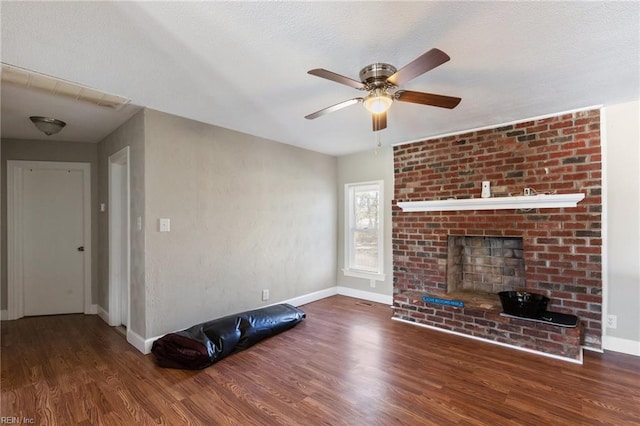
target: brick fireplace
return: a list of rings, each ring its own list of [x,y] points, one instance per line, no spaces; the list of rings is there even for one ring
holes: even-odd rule
[[[395,184],[393,214],[394,317],[431,326],[565,357],[576,358],[579,344],[601,348],[602,267],[601,236],[602,210],[601,181],[600,110],[590,110],[571,113],[413,143],[394,147]],[[491,181],[491,197],[521,196],[525,187],[537,193],[582,193],[586,196],[576,207],[492,210],[404,212],[396,203],[415,201],[480,198],[482,181]],[[549,310],[575,315],[580,318],[580,327],[570,329],[501,317],[498,297],[494,294],[501,288],[523,290],[544,294],[550,298]],[[424,296],[465,301],[464,307],[432,304],[422,301]],[[482,255],[470,265],[461,261],[475,249]],[[460,278],[456,289],[448,288],[447,282],[456,277]]]

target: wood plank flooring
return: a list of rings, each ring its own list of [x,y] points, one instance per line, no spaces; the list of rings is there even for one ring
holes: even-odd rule
[[[582,366],[517,351],[392,321],[390,307],[337,295],[302,307],[308,317],[294,328],[197,372],[157,368],[153,355],[142,355],[127,343],[123,337],[96,316],[72,315],[25,318],[1,323],[1,416],[33,419],[33,424],[62,425],[110,425],[155,424],[180,425],[517,425],[640,425],[640,358],[621,354],[587,352]]]

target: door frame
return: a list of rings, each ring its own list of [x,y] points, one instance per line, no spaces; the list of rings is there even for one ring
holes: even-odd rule
[[[108,313],[109,325],[116,326],[123,324],[123,318],[126,314],[127,329],[130,327],[130,276],[131,250],[130,201],[130,154],[128,146],[108,157],[108,189],[109,207],[108,211],[109,233],[109,267],[109,309]],[[116,166],[125,168],[124,182],[119,180],[121,175],[113,172]],[[127,301],[126,312],[122,312],[121,305],[123,290],[127,295]],[[126,238],[116,238],[116,232],[121,234],[124,227]],[[116,280],[117,270],[121,270],[121,280]],[[115,190],[116,186],[120,188],[124,187],[124,194]],[[123,265],[123,258],[127,260]]]
[[[8,276],[7,285],[7,315],[9,320],[18,319],[24,317],[24,284],[23,267],[24,263],[23,254],[23,213],[22,209],[23,191],[23,183],[22,174],[24,169],[51,170],[77,170],[82,171],[83,181],[83,209],[84,263],[83,274],[84,314],[92,314],[92,268],[91,215],[91,163],[76,162],[31,161],[13,160],[7,160],[7,272]]]

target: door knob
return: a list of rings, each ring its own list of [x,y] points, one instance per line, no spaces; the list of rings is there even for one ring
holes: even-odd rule
[[[81,246],[77,248],[77,251],[82,252],[86,251],[85,250],[84,246]]]

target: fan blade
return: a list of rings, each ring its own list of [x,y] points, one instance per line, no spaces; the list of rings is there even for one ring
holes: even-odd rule
[[[372,114],[373,128],[374,132],[385,129],[387,126],[387,114],[388,113],[384,112],[382,113]]]
[[[396,86],[401,86],[410,80],[450,60],[449,56],[441,50],[434,48],[425,53],[399,70],[388,78],[386,81]]]
[[[439,107],[444,108],[453,109],[461,102],[461,98],[420,92],[401,90],[395,93],[394,97],[399,101]]]
[[[364,90],[365,86],[362,82],[358,81],[352,79],[335,73],[324,69],[313,69],[307,72],[309,74],[323,78],[342,84],[361,90]]]
[[[362,102],[364,98],[354,98],[331,106],[320,110],[306,116],[305,118],[310,120],[332,112],[336,111],[354,104]]]

